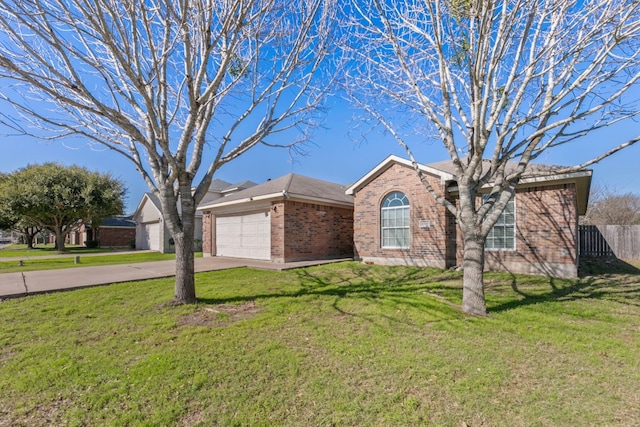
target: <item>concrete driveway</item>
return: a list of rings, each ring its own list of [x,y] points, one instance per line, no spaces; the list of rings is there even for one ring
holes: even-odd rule
[[[9,298],[25,296],[33,294],[52,292],[124,282],[175,276],[175,260],[112,265],[106,266],[82,267],[56,270],[34,271],[0,274],[0,298]],[[289,263],[276,263],[246,259],[222,257],[195,258],[195,272],[201,272],[243,267],[274,270],[284,270],[341,261],[345,260],[328,260],[308,261]]]

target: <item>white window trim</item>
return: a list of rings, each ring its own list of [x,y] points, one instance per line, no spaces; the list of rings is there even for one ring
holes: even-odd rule
[[[517,237],[516,233],[517,225],[517,209],[515,193],[508,203],[513,202],[513,224],[503,224],[497,221],[492,228],[493,229],[489,232],[492,233],[496,226],[504,226],[506,227],[511,225],[513,228],[513,248],[499,247],[487,247],[487,243],[490,235],[487,235],[487,239],[485,241],[485,251],[494,251],[501,252],[499,251],[508,252],[513,252],[517,250]],[[501,218],[504,213],[504,210],[501,214]],[[482,197],[484,199],[488,194]],[[499,217],[498,221],[501,219]]]
[[[380,225],[379,229],[380,237],[380,249],[399,250],[409,249],[411,244],[410,210],[411,204],[405,193],[401,191],[395,190],[386,194],[379,207],[380,217]],[[392,210],[403,210],[407,209],[408,222],[406,226],[400,227],[384,227],[383,210],[389,211]],[[406,229],[407,235],[407,246],[384,246],[384,229]],[[404,206],[390,207],[383,207],[384,203],[392,193],[401,193],[407,201],[408,204]]]

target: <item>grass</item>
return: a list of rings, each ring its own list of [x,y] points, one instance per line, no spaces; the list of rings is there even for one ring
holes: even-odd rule
[[[0,249],[0,258],[18,257],[25,258],[43,256],[54,256],[59,254],[53,244],[39,245],[34,246],[32,249],[28,249],[26,244],[13,244]],[[66,254],[76,255],[102,253],[107,252],[113,252],[116,250],[101,248],[88,248],[84,246],[74,245],[66,245]]]
[[[175,254],[169,253],[165,254],[154,252],[147,252],[120,254],[116,251],[109,255],[99,254],[99,250],[90,249],[85,251],[79,247],[70,250],[71,255],[80,255],[80,263],[76,264],[73,256],[67,257],[56,257],[57,252],[45,250],[42,252],[28,252],[32,255],[25,256],[24,251],[20,249],[12,251],[0,252],[0,258],[13,258],[8,261],[0,261],[0,274],[18,272],[48,270],[118,264],[148,262],[175,259]],[[200,252],[195,254],[196,257],[201,257],[202,253]],[[51,256],[51,258],[38,258],[43,256]],[[10,254],[20,254],[16,256]],[[109,253],[112,251],[105,251]]]
[[[460,273],[416,268],[369,266],[349,262],[283,272],[259,271],[244,268],[197,274],[198,304],[190,307],[165,304],[172,296],[172,280],[153,280],[3,301],[0,312],[0,426],[77,425],[325,426],[452,425],[457,426],[640,425],[640,274],[637,268],[567,281],[503,274],[486,274],[489,318],[469,318],[456,309],[461,300]]]

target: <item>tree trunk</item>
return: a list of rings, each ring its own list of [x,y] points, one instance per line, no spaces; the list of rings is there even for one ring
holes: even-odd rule
[[[189,237],[185,231],[173,236],[175,244],[176,258],[176,268],[175,283],[174,300],[179,303],[187,304],[191,304],[196,302],[194,270],[194,262],[193,243],[194,239],[192,230]]]
[[[65,240],[66,234],[61,231],[63,230],[56,228],[55,232],[56,238],[56,248],[59,253],[65,252],[66,248],[65,247]]]
[[[463,301],[462,308],[465,313],[473,315],[479,315],[483,316],[487,314],[485,301],[483,277],[484,263],[484,242],[479,238],[473,237],[469,238],[465,236],[464,244],[463,267]]]
[[[32,234],[30,229],[28,228],[26,228],[22,230],[23,236],[24,234],[26,244],[28,249],[33,249],[33,242],[34,234]]]
[[[194,243],[195,221],[195,204],[191,201],[182,202],[182,209],[181,216],[182,230],[172,235],[175,244],[176,258],[176,271],[175,280],[174,301],[183,304],[191,304],[196,303],[194,256],[193,247]]]

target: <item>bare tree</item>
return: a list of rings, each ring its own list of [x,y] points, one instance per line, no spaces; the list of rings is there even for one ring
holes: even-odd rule
[[[412,161],[417,165],[406,139],[408,134],[421,134],[444,145],[455,167],[459,194],[457,205],[440,196],[422,179],[429,192],[455,216],[464,240],[463,310],[469,314],[486,314],[483,277],[485,240],[529,165],[549,149],[576,142],[587,133],[634,118],[639,112],[637,97],[629,94],[640,78],[640,2],[615,0],[513,0],[370,0],[351,2],[346,11],[351,17],[349,42],[344,47],[348,69],[345,79],[350,96],[406,149]],[[579,170],[637,142],[639,138],[617,141],[615,148],[603,146],[601,154],[587,162],[567,168],[564,172]],[[480,199],[481,189],[487,195]]]
[[[581,224],[592,225],[629,225],[640,224],[640,195],[629,192],[622,193],[605,185],[597,185],[592,187],[589,198],[589,205],[586,214],[581,220]]]
[[[331,84],[332,74],[321,75],[320,67],[330,51],[330,33],[334,16],[333,0],[305,0],[298,2],[283,2],[275,0],[12,0],[0,0],[0,77],[16,87],[3,90],[3,97],[19,114],[4,117],[3,123],[19,132],[52,139],[79,137],[114,150],[131,160],[161,202],[165,223],[175,242],[176,254],[175,300],[184,303],[195,302],[193,243],[196,207],[206,192],[214,174],[219,168],[258,144],[294,147],[306,137],[309,126],[315,123],[317,109]],[[286,143],[271,143],[265,138],[278,133]]]

